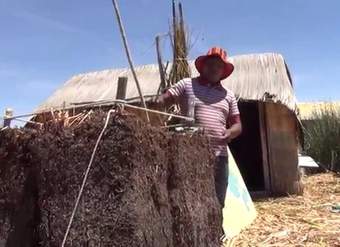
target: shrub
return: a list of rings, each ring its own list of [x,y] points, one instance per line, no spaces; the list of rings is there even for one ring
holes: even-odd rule
[[[314,110],[313,113],[313,120],[308,121],[305,125],[305,145],[307,154],[314,158],[318,162],[327,169],[340,172],[340,107],[334,104],[330,103],[324,106]]]

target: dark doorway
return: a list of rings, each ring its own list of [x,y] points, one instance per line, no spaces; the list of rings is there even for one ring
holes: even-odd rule
[[[247,187],[249,191],[264,191],[265,187],[263,167],[262,153],[261,140],[260,130],[259,111],[259,107],[258,102],[254,101],[248,102],[240,101],[238,105],[239,107],[243,129],[241,136],[234,140],[230,145],[230,149],[238,166],[243,177]]]

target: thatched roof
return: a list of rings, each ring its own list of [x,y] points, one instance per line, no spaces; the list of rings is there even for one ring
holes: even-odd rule
[[[296,112],[296,100],[292,86],[290,75],[285,62],[281,54],[265,53],[267,54],[254,54],[231,57],[230,60],[235,66],[235,71],[230,77],[223,81],[224,86],[234,91],[238,98],[246,100],[270,100],[276,102],[280,102],[292,110]],[[114,100],[116,96],[117,83],[118,77],[124,76],[128,76],[127,99],[134,100],[138,100],[138,92],[131,73],[129,69],[114,69],[77,75],[68,80],[62,87],[58,89],[44,102],[37,108],[36,112],[50,111],[51,108],[56,109],[73,107],[75,103],[98,101],[105,101]],[[147,96],[156,95],[159,87],[160,81],[159,73],[157,65],[144,65],[136,68],[137,75],[141,84],[143,94]],[[198,74],[191,60],[190,64],[194,76]]]

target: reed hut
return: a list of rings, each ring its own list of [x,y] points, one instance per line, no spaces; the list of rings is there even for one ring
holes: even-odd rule
[[[255,195],[278,195],[297,194],[301,193],[300,179],[298,169],[298,156],[300,125],[297,115],[297,103],[289,70],[282,55],[273,53],[234,56],[230,58],[235,67],[234,73],[230,77],[223,81],[223,85],[233,91],[238,98],[239,106],[244,130],[241,136],[229,146],[238,166],[249,190]],[[126,77],[128,81],[124,95],[125,100],[132,104],[140,105],[140,99],[130,69],[111,69],[102,71],[87,73],[74,76],[58,89],[35,110],[38,116],[50,111],[63,109],[71,115],[87,107],[97,107],[112,106],[117,96],[117,85],[120,77]],[[137,67],[136,71],[146,100],[150,108],[154,107],[152,101],[156,96],[160,86],[159,66],[153,64]],[[197,75],[193,62],[189,62],[193,76]],[[152,121],[162,121],[155,116]]]

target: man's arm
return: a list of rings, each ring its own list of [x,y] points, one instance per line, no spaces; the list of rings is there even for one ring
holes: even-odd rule
[[[232,116],[229,122],[230,126],[228,129],[227,128],[223,137],[227,139],[228,143],[229,142],[234,139],[238,137],[242,132],[242,125],[240,117],[240,115],[236,115]]]
[[[178,82],[170,88],[164,93],[158,97],[157,102],[158,103],[163,106],[169,106],[175,103],[177,99],[178,99],[184,95],[185,91],[185,81],[183,80],[181,80]]]
[[[236,98],[233,92],[229,91],[230,96],[229,103],[229,109],[228,126],[230,126],[225,132],[224,136],[227,140],[229,142],[234,139],[238,137],[242,132],[242,127],[240,115]]]
[[[173,97],[169,91],[166,91],[166,92],[160,95],[157,99],[157,103],[163,107],[168,107],[175,103],[174,97]]]

